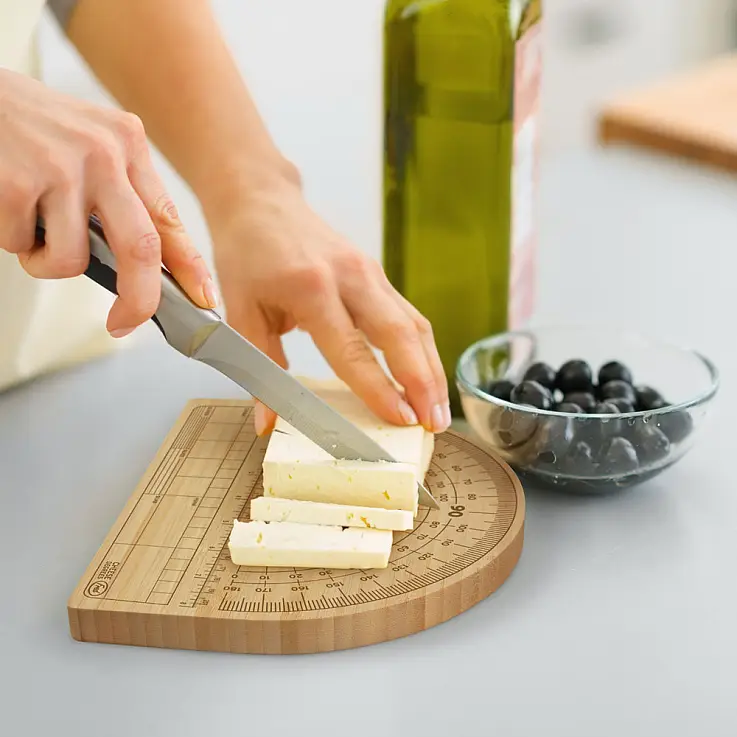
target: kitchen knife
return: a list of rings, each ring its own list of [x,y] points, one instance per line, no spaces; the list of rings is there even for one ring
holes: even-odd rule
[[[183,355],[211,366],[246,390],[291,425],[336,459],[394,462],[393,458],[377,443],[355,426],[222,320],[215,310],[199,308],[188,296],[168,271],[163,266],[160,303],[152,319],[170,345]],[[90,261],[85,275],[112,293],[117,295],[117,275],[115,258],[106,240],[100,220],[94,215],[89,218]],[[437,509],[439,505],[423,484],[419,482],[419,503]],[[44,220],[38,218],[35,237],[42,245],[45,241]]]

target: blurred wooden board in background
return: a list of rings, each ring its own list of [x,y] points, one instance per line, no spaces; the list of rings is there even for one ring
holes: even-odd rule
[[[732,171],[737,171],[737,54],[720,57],[698,68],[623,95],[603,106],[597,121],[597,138],[602,145],[626,144],[649,149]]]

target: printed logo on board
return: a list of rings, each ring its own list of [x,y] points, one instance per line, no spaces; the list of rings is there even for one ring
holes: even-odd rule
[[[98,581],[100,580],[92,582],[85,591],[85,594],[90,597],[97,598],[103,595],[107,591],[108,587],[108,583],[104,581]]]

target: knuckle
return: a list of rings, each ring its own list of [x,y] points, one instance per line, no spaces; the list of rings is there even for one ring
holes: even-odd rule
[[[432,324],[428,318],[421,314],[418,314],[415,318],[414,322],[417,330],[420,335],[425,338],[429,338],[433,336],[433,331]]]
[[[6,206],[8,210],[13,211],[26,207],[30,201],[36,199],[36,187],[31,177],[15,176],[3,180],[0,189],[2,201]]]
[[[63,157],[51,155],[47,158],[46,167],[49,179],[53,184],[54,188],[62,193],[69,193],[74,190],[78,183],[78,177],[76,173],[76,165]]]
[[[154,298],[144,298],[138,301],[134,306],[134,319],[141,323],[142,323],[151,318],[157,310],[159,303],[159,297],[157,296]]]
[[[411,346],[419,343],[419,334],[415,325],[410,319],[394,321],[387,326],[387,331],[398,341],[405,345]]]
[[[412,388],[418,393],[424,396],[431,396],[435,394],[437,388],[435,381],[431,375],[422,373],[424,374],[417,375],[411,380]]]
[[[13,255],[21,255],[29,250],[29,244],[14,240],[8,241],[2,240],[0,243],[0,250],[1,250]]]
[[[14,255],[21,255],[30,252],[33,248],[35,241],[32,237],[16,237],[4,235],[0,240],[0,249]]]
[[[168,193],[164,193],[157,198],[154,203],[153,208],[154,213],[157,219],[164,223],[169,227],[179,230],[183,228],[176,206],[171,197]]]
[[[160,264],[161,258],[161,241],[157,232],[146,232],[138,237],[132,245],[130,252],[131,257],[137,262],[145,266]]]
[[[337,257],[337,266],[341,274],[346,276],[363,280],[372,275],[373,270],[369,259],[364,256],[361,252],[350,249],[347,249]]]
[[[159,306],[160,298],[160,289],[148,290],[145,293],[140,293],[131,298],[126,299],[126,311],[129,317],[136,325],[143,323],[154,315]]]
[[[330,270],[319,264],[312,263],[298,268],[293,271],[290,280],[292,288],[298,293],[323,294],[327,292],[331,283],[332,277]]]
[[[360,364],[373,361],[373,356],[366,342],[363,338],[360,333],[354,332],[345,341],[341,350],[341,360],[346,364]]]
[[[168,256],[172,261],[178,264],[181,268],[185,268],[189,270],[207,270],[207,266],[204,262],[203,256],[193,248],[181,248]]]
[[[78,276],[84,273],[88,265],[88,257],[80,254],[69,254],[60,256],[54,260],[51,266],[55,275],[61,278],[70,278]]]
[[[390,284],[382,264],[376,258],[367,258],[370,275],[378,281],[387,285]]]
[[[119,168],[121,161],[120,152],[113,137],[105,133],[96,132],[87,136],[85,141],[86,155],[87,160],[94,165],[107,172],[112,172]]]
[[[137,147],[145,142],[146,136],[145,127],[140,117],[133,113],[123,112],[116,115],[115,127],[120,137],[128,147]]]

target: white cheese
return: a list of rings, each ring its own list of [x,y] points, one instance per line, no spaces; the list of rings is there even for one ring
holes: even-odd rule
[[[354,569],[387,568],[393,540],[392,532],[387,530],[364,529],[351,527],[344,529],[339,526],[324,526],[287,522],[241,521],[235,520],[228,544],[232,562],[237,565],[305,568]]]
[[[420,426],[394,426],[382,421],[342,382],[302,381],[314,392],[379,444],[395,459],[397,463],[337,460],[279,417],[276,422],[275,431],[271,434],[263,463],[264,496],[298,500],[405,510],[416,516],[418,505],[417,483],[424,480],[434,450],[434,435]]]
[[[252,520],[275,522],[289,522],[319,525],[337,525],[341,526],[403,531],[412,529],[414,521],[412,513],[404,510],[393,510],[360,506],[334,504],[277,498],[269,498],[260,496],[253,499],[250,504],[250,516]]]

